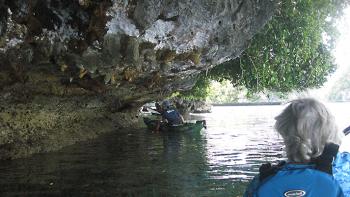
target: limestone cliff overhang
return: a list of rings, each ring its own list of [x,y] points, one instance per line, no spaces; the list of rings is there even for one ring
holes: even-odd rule
[[[0,88],[19,82],[41,87],[40,91],[45,94],[62,95],[70,95],[65,87],[80,88],[100,94],[107,92],[113,95],[117,95],[120,100],[137,101],[143,102],[157,95],[165,95],[171,92],[191,89],[193,85],[197,74],[224,62],[236,58],[248,45],[252,37],[271,17],[275,8],[276,0],[175,0],[30,0],[0,0],[0,63],[1,67]],[[44,83],[49,79],[57,88],[51,88]],[[62,84],[65,88],[58,88]]]

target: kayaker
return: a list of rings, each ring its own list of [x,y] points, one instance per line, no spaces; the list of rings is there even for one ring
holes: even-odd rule
[[[161,107],[158,102],[155,103],[156,111],[159,112],[162,117],[161,120],[158,121],[156,126],[155,128],[155,132],[159,132],[162,124],[168,124],[173,126],[176,125],[180,125],[184,123],[184,120],[182,115],[174,108],[173,108],[168,100],[164,100],[166,101],[163,101]]]
[[[285,145],[288,160],[277,165],[265,164],[260,167],[258,174],[250,183],[244,195],[246,197],[264,197],[297,196],[312,197],[316,196],[339,197],[343,197],[344,193],[338,181],[334,179],[332,172],[332,163],[337,154],[343,133],[338,130],[334,119],[324,105],[315,99],[307,98],[303,99],[298,99],[291,102],[276,119],[275,128],[282,137]]]
[[[180,125],[184,123],[184,119],[183,117],[175,108],[171,107],[170,102],[168,100],[164,100],[166,101],[163,101],[162,106],[163,110],[162,115],[163,121],[165,121],[170,125]]]

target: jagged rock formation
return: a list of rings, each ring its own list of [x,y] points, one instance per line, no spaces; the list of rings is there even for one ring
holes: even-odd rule
[[[190,89],[193,85],[197,74],[223,62],[237,57],[247,46],[253,35],[263,26],[273,13],[275,6],[275,0],[198,0],[192,1],[184,0],[12,0],[0,0],[0,159],[21,157],[33,153],[57,149],[65,145],[96,136],[100,133],[112,130],[114,126],[128,126],[124,123],[134,123],[133,115],[130,111],[148,101],[165,97],[172,92]]]

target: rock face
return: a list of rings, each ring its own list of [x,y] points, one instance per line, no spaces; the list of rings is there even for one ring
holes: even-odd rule
[[[101,132],[113,130],[113,126],[127,126],[135,123],[132,110],[148,101],[162,98],[175,91],[189,90],[194,84],[197,74],[221,63],[237,57],[247,46],[251,38],[266,22],[274,12],[276,0],[176,0],[26,0],[0,0],[0,159],[16,158],[39,152],[57,149],[65,145],[96,136]]]

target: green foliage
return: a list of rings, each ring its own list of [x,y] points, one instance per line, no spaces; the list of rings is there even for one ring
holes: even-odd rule
[[[191,90],[184,92],[182,92],[179,96],[188,100],[196,100],[206,98],[209,94],[210,96],[210,79],[208,78],[204,75],[199,75],[199,77],[195,85]]]
[[[336,67],[331,51],[334,47],[337,33],[335,20],[342,14],[342,10],[349,4],[349,0],[284,0],[280,2],[274,17],[265,26],[253,39],[248,49],[243,52],[239,58],[220,65],[209,71],[206,77],[202,76],[200,81],[198,81],[194,89],[196,92],[200,87],[204,87],[208,80],[230,80],[233,86],[242,86],[247,88],[249,93],[274,91],[272,92],[289,92],[293,90],[303,90],[307,88],[316,88],[321,86],[326,80],[329,75],[335,71]],[[201,95],[197,91],[196,95]]]
[[[230,81],[225,80],[221,82],[217,82],[213,81],[210,86],[210,93],[207,97],[206,101],[210,103],[234,103],[239,101],[241,94],[242,90],[241,89],[237,87],[233,87]]]

